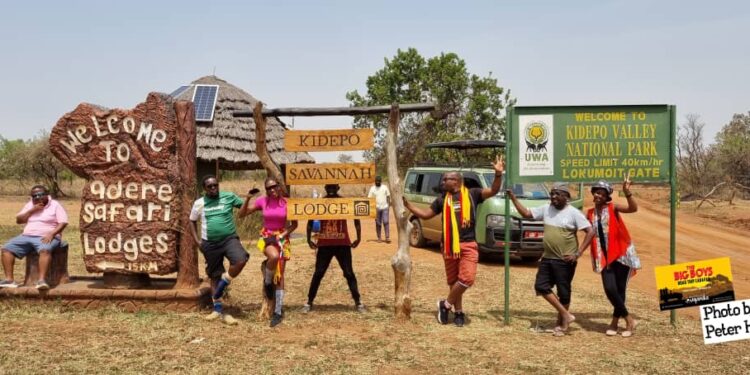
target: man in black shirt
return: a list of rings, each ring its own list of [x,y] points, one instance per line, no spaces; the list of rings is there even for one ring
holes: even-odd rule
[[[429,209],[421,209],[404,200],[404,206],[417,217],[423,220],[427,220],[441,213],[443,233],[441,247],[443,251],[449,294],[447,298],[438,301],[437,319],[440,324],[448,324],[449,310],[454,309],[454,325],[461,327],[465,322],[465,315],[462,309],[462,294],[474,284],[479,255],[475,235],[475,217],[477,205],[497,194],[501,186],[501,180],[505,165],[504,160],[498,157],[493,165],[495,176],[491,188],[484,189],[480,188],[469,189],[464,186],[462,175],[458,172],[449,172],[443,175],[442,183],[445,194],[435,199]]]

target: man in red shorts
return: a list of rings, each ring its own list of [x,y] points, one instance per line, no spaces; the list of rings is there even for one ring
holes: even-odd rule
[[[450,309],[454,310],[454,324],[459,327],[463,326],[466,318],[462,306],[462,297],[465,291],[474,284],[479,255],[475,235],[475,216],[477,206],[487,199],[497,194],[500,188],[505,165],[504,160],[498,157],[494,165],[495,175],[491,188],[466,188],[463,183],[463,176],[458,172],[449,172],[443,175],[442,186],[445,194],[435,199],[429,209],[421,209],[404,200],[405,207],[420,219],[427,220],[441,213],[443,234],[441,244],[444,260],[449,293],[447,298],[438,301],[437,319],[440,324],[448,324]]]

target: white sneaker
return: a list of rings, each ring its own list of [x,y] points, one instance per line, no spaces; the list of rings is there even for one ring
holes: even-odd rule
[[[222,317],[222,314],[216,311],[212,311],[209,315],[205,316],[203,319],[210,321],[218,319]]]
[[[222,321],[224,324],[231,325],[236,325],[239,323],[232,315],[228,314],[224,314],[222,317]]]
[[[0,288],[16,288],[19,286],[15,281],[11,280],[3,280],[1,281],[0,282]]]

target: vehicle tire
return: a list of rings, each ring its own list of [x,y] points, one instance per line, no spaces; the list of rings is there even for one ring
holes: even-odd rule
[[[427,242],[423,235],[421,223],[418,219],[412,219],[411,222],[412,226],[412,230],[409,234],[409,242],[410,246],[415,247],[424,247]]]
[[[538,261],[540,257],[541,256],[522,256],[521,258],[522,262],[527,263],[534,263]]]

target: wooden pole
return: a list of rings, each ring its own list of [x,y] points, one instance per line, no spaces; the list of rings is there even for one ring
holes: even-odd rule
[[[391,193],[394,213],[398,230],[398,248],[396,253],[391,259],[391,265],[394,271],[395,287],[395,314],[397,319],[409,320],[411,312],[411,299],[410,292],[412,268],[412,262],[410,257],[409,234],[411,230],[411,224],[408,219],[403,202],[403,188],[398,169],[396,149],[400,112],[398,104],[393,104],[390,110],[389,123],[386,135],[386,141],[387,171],[389,187]]]
[[[262,113],[262,104],[259,100],[255,106],[253,112],[253,118],[255,123],[256,147],[256,153],[268,176],[274,178],[281,187],[283,196],[289,196],[289,190],[285,183],[283,175],[280,169],[271,158],[267,150],[266,135],[267,122],[265,117]],[[260,319],[269,319],[274,310],[275,299],[267,299],[262,290],[263,299],[259,316]],[[261,277],[263,277],[266,269],[266,260],[261,265]]]
[[[174,106],[177,122],[178,171],[177,176],[183,189],[181,195],[179,244],[178,257],[178,268],[177,279],[175,289],[191,289],[196,288],[200,285],[198,265],[197,245],[192,236],[187,233],[187,226],[192,224],[188,218],[196,195],[196,129],[194,115],[193,103],[186,101],[177,101]]]
[[[331,116],[348,115],[352,116],[359,115],[369,115],[390,113],[392,106],[384,106],[352,107],[328,107],[306,108],[281,108],[261,109],[262,116]],[[407,104],[399,105],[399,109],[400,113],[431,111],[436,109],[435,103],[417,103],[415,104]],[[255,118],[255,110],[251,111],[237,111],[233,112],[233,117],[251,117]]]
[[[272,159],[267,149],[266,138],[266,134],[267,122],[265,117],[262,113],[262,103],[258,101],[253,111],[253,116],[255,124],[256,144],[256,153],[268,176],[273,178],[281,185],[284,196],[289,196],[289,190],[285,183],[283,175],[280,169]]]

